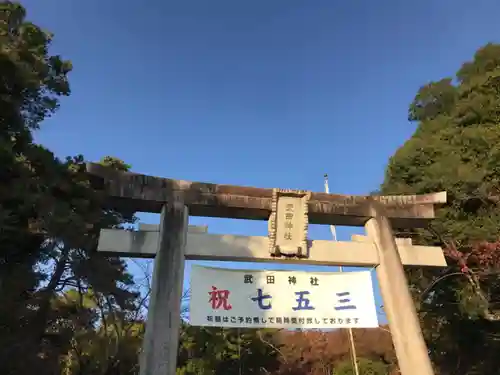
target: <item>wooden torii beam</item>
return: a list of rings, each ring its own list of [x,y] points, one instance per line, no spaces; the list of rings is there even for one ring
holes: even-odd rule
[[[90,174],[97,177],[95,185],[101,185],[109,195],[108,205],[123,208],[136,212],[160,212],[164,204],[181,195],[185,205],[189,207],[189,216],[196,216],[264,220],[268,220],[272,207],[273,189],[238,186],[176,180],[113,170],[95,163],[89,163],[86,168]],[[446,192],[418,195],[370,196],[342,195],[313,192],[308,203],[309,224],[318,224],[357,226],[363,226],[372,216],[370,207],[372,202],[378,202],[384,207],[385,213],[394,228],[410,228],[425,227],[434,216],[434,205],[446,203]]]
[[[230,254],[234,246],[222,254],[217,248],[223,239],[206,235],[188,234],[188,213],[195,216],[266,220],[270,219],[270,239],[276,240],[276,218],[281,215],[289,215],[277,208],[277,194],[289,194],[278,190],[175,180],[125,172],[119,172],[90,162],[87,166],[88,172],[95,177],[94,185],[103,187],[108,195],[107,206],[138,212],[161,212],[160,231],[144,236],[138,241],[157,241],[154,277],[143,355],[141,359],[141,375],[174,375],[176,360],[180,319],[180,298],[185,257],[190,255],[188,246],[195,236],[205,236],[193,257],[202,257],[201,248],[211,242],[212,246],[205,256],[238,260],[237,250]],[[446,192],[418,195],[382,196],[356,196],[306,192],[305,199],[299,198],[299,209],[306,218],[301,222],[307,232],[307,223],[354,226],[364,226],[368,236],[355,238],[367,251],[368,257],[361,264],[378,262],[377,275],[402,375],[434,375],[433,371],[403,268],[404,251],[411,251],[417,248],[399,239],[397,244],[390,227],[403,228],[425,227],[434,216],[434,205],[446,203]],[[122,248],[124,252],[135,253],[142,251],[150,256],[150,247],[140,246],[133,238],[120,235],[121,239],[129,243]],[[254,248],[259,247],[260,255],[246,251],[253,246],[243,247],[250,259],[269,261],[269,255],[262,255],[262,238],[253,237]],[[309,254],[304,259],[302,249],[306,246],[315,249],[304,240],[295,254],[302,259],[302,263],[307,262]],[[410,253],[408,260],[419,265],[425,265],[426,256],[419,258]],[[323,253],[323,260],[330,264],[335,257],[342,262],[346,262],[347,258],[341,259],[336,255]],[[282,247],[286,252],[273,259],[280,262],[291,261],[289,257],[283,259],[283,254],[289,254],[289,248]],[[444,257],[437,256],[430,265],[441,266],[445,264]],[[295,204],[287,198],[283,198],[281,209]],[[99,250],[114,252],[120,250],[113,245]],[[107,235],[113,241],[114,233],[103,231],[103,244]],[[300,196],[303,192],[296,191],[290,194]],[[239,239],[233,238],[235,244]]]

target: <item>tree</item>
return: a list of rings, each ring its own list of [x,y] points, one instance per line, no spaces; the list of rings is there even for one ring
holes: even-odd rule
[[[52,315],[51,301],[59,293],[70,287],[77,288],[82,294],[91,288],[103,298],[110,305],[116,305],[125,310],[138,298],[138,293],[129,289],[133,282],[131,277],[126,271],[126,264],[120,259],[101,256],[95,253],[100,228],[119,226],[132,220],[114,211],[102,209],[102,195],[91,187],[82,157],[77,157],[62,163],[55,159],[49,171],[54,179],[47,178],[47,174],[38,173],[38,186],[43,192],[40,197],[27,196],[36,206],[36,214],[31,217],[28,225],[42,241],[27,250],[32,255],[29,262],[5,262],[6,273],[19,274],[18,269],[24,270],[23,279],[3,279],[2,288],[24,293],[24,304],[20,307],[24,314],[12,317],[11,304],[6,304],[3,316],[14,320],[15,325],[23,328],[14,335],[2,335],[9,345],[3,346],[11,354],[18,350],[25,355],[30,347],[35,363],[43,348],[51,346],[50,340],[54,335],[47,335],[47,327],[51,325]],[[37,272],[41,277],[27,290],[23,281],[30,272]],[[23,256],[22,249],[16,249],[19,254],[13,253],[20,260]],[[19,363],[24,366],[30,362],[24,359]],[[53,344],[61,347],[60,341]],[[5,242],[9,244],[10,238],[7,237]]]
[[[52,167],[53,157],[50,152],[32,142],[31,130],[36,128],[43,119],[55,111],[58,105],[58,96],[69,94],[67,75],[71,68],[70,63],[48,54],[51,36],[34,25],[25,21],[25,10],[20,4],[2,1],[0,5],[0,182],[0,291],[2,298],[0,309],[0,347],[4,350],[6,344],[21,338],[33,310],[29,308],[33,293],[43,280],[44,275],[37,267],[38,261],[45,262],[42,252],[44,235],[33,229],[32,225],[38,218],[35,202],[40,201],[44,192],[39,183],[37,171]],[[15,357],[10,356],[9,361],[1,361],[3,366],[15,366]]]
[[[228,329],[190,326],[184,324],[181,329],[178,365],[178,375],[199,374],[227,375],[248,374],[264,374],[272,372],[279,367],[278,354],[278,349],[273,339],[274,330],[234,329]]]
[[[4,139],[11,135],[25,140],[30,138],[29,130],[36,129],[45,118],[55,112],[59,104],[58,97],[62,95],[69,95],[70,91],[67,74],[72,70],[71,63],[58,56],[49,55],[48,51],[52,40],[52,35],[26,20],[26,11],[20,4],[9,1],[1,1],[0,6],[0,68],[2,79],[0,89],[1,94],[0,107],[0,128]]]
[[[109,305],[104,297],[97,295],[91,291],[83,294],[76,290],[70,290],[58,298],[57,302],[66,308],[76,312],[74,321],[59,320],[57,326],[60,329],[70,328],[70,346],[62,357],[61,364],[61,373],[65,375],[89,374],[110,375],[138,374],[139,366],[138,358],[140,353],[144,330],[144,323],[140,312],[141,306],[136,306],[136,310],[124,310],[117,306]],[[92,317],[91,319],[84,319],[85,316]]]
[[[442,245],[450,265],[443,271],[409,271],[410,281],[432,356],[442,374],[496,373],[500,362],[496,353],[500,348],[497,337],[499,314],[500,285],[498,281],[499,263],[500,183],[500,45],[488,44],[478,50],[471,61],[463,64],[456,75],[456,85],[449,79],[429,83],[419,90],[409,110],[409,119],[418,123],[415,133],[390,159],[382,189],[382,193],[423,193],[446,190],[448,194],[448,203],[437,210],[437,218],[428,229],[411,233],[417,240],[431,245]]]
[[[2,374],[18,374],[38,372],[54,373],[59,357],[68,346],[70,339],[63,329],[55,332],[52,328],[64,319],[65,310],[55,306],[53,301],[70,287],[75,288],[82,294],[91,289],[108,303],[126,310],[136,302],[137,293],[131,290],[132,279],[126,271],[126,264],[119,259],[102,257],[95,254],[99,229],[119,226],[135,221],[132,214],[103,209],[104,194],[92,188],[82,155],[60,160],[49,150],[33,142],[32,131],[38,128],[43,120],[54,113],[59,105],[59,97],[70,94],[68,75],[71,69],[71,63],[49,53],[52,35],[26,20],[26,10],[19,4],[2,0],[0,4],[0,250],[0,293],[2,300],[0,307],[0,369]],[[101,162],[124,171],[128,166],[117,159],[107,157]]]
[[[379,361],[369,360],[371,359],[360,358],[358,361],[358,369],[360,374],[367,375],[389,375],[390,371],[389,366]],[[356,375],[352,362],[349,360],[341,363],[334,369],[333,375]]]
[[[343,369],[346,363],[351,363],[350,345],[346,330],[335,330],[330,332],[312,331],[296,332],[280,331],[276,340],[280,345],[280,366],[279,373],[283,375],[299,375],[303,374],[324,375],[337,374],[333,370],[338,370],[340,365]],[[358,360],[364,363],[368,360],[383,364],[388,369],[392,369],[397,367],[394,349],[389,331],[384,329],[354,329],[353,334]]]

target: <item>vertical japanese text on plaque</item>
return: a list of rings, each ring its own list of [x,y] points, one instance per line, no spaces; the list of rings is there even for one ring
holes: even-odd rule
[[[283,190],[273,189],[273,195],[272,212],[269,219],[269,229],[270,251],[272,255],[302,256],[306,255],[307,251],[308,208],[308,202],[310,197],[310,193],[302,191]]]

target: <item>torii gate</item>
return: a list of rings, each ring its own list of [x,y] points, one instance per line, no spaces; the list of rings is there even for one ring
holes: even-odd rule
[[[101,230],[99,251],[130,257],[156,257],[143,353],[141,360],[141,375],[175,375],[180,321],[180,303],[183,279],[184,259],[290,263],[320,265],[375,266],[386,313],[402,375],[434,375],[404,271],[403,265],[444,267],[446,263],[441,247],[413,246],[410,239],[394,239],[391,227],[402,228],[425,227],[434,216],[434,205],[446,203],[446,192],[421,195],[391,196],[351,196],[290,190],[268,189],[183,181],[117,171],[89,162],[86,170],[96,178],[95,184],[105,189],[108,207],[123,208],[135,212],[161,212],[160,227],[141,227],[139,233],[119,230]],[[252,237],[208,234],[195,228],[188,231],[188,214],[197,216],[265,220],[269,220],[269,237]],[[353,236],[354,242],[314,241],[307,240],[307,223],[366,227],[367,236]]]

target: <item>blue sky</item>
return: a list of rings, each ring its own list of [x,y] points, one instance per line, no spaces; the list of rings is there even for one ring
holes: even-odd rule
[[[83,1],[25,0],[30,20],[56,33],[52,51],[72,60],[75,69],[71,75],[72,95],[62,101],[61,110],[43,125],[35,138],[62,157],[81,153],[89,160],[97,160],[107,154],[124,159],[137,172],[179,179],[267,187],[295,188],[323,191],[323,173],[329,173],[332,193],[365,194],[377,188],[382,180],[388,159],[412,134],[415,126],[407,122],[407,108],[418,88],[426,82],[453,74],[465,60],[470,59],[477,48],[489,41],[498,41],[500,29],[497,18],[500,8],[498,0],[406,0],[351,1],[325,0],[201,0],[167,1],[89,0]],[[191,224],[209,224],[209,232],[253,235],[266,235],[267,223],[192,217]],[[330,239],[329,227],[312,226],[309,236],[314,239]],[[353,228],[339,228],[339,240],[349,240]],[[158,215],[140,215],[143,222],[158,222]]]

